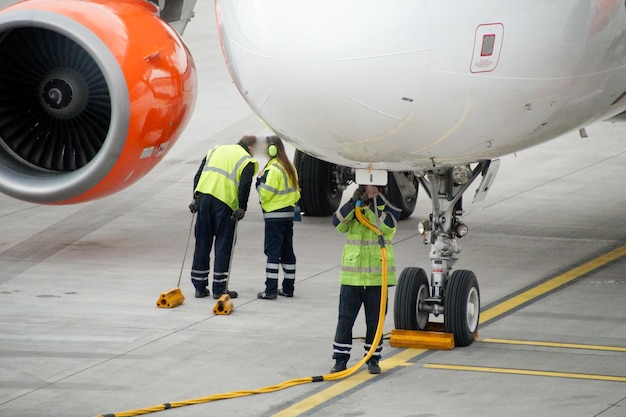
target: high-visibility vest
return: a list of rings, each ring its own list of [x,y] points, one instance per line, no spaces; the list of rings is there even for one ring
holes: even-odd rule
[[[342,233],[347,233],[346,242],[343,249],[340,277],[340,283],[344,285],[357,286],[382,286],[382,267],[381,250],[378,239],[378,235],[357,220],[353,209],[336,227]],[[395,262],[393,247],[391,243],[396,231],[396,227],[389,227],[381,220],[380,225],[385,244],[387,259],[387,285],[396,285]],[[365,208],[364,214],[372,224],[376,224],[376,214],[369,208]],[[379,212],[383,212],[385,205],[378,206]]]
[[[267,163],[264,174],[265,181],[258,184],[257,188],[265,218],[275,218],[280,213],[269,213],[277,210],[293,206],[300,200],[300,193],[298,189],[297,176],[295,185],[290,179],[287,172],[278,159],[274,158]],[[281,213],[284,218],[290,217],[293,218],[293,212]]]
[[[223,202],[230,207],[233,211],[239,208],[239,202],[238,195],[240,178],[244,169],[250,162],[254,163],[254,175],[258,170],[258,162],[239,144],[232,145],[219,145],[209,151],[206,158],[205,164],[197,185],[195,191],[205,194],[209,194]]]

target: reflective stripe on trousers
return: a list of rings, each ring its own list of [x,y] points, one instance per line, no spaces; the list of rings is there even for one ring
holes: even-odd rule
[[[333,359],[348,360],[350,356],[353,336],[352,330],[362,304],[365,310],[366,329],[366,334],[365,343],[367,352],[374,339],[378,322],[378,318],[380,307],[381,286],[370,286],[366,287],[342,285],[340,291],[340,298],[338,312],[338,321],[333,346]],[[382,337],[380,343],[376,350],[375,355],[380,358],[382,350]]]

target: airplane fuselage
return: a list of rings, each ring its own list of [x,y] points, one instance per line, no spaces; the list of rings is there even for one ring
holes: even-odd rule
[[[371,167],[400,171],[452,165],[499,157],[540,143],[604,117],[622,112],[626,107],[626,8],[622,0],[574,0],[507,2],[488,0],[453,2],[425,0],[387,1],[276,0],[272,1],[241,0],[236,2],[216,0],[217,17],[224,54],[234,82],[254,112],[276,133],[310,155],[337,164],[354,167]]]

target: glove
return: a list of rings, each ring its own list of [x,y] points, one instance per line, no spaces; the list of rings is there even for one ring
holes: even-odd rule
[[[235,210],[232,215],[231,218],[237,221],[241,220],[244,218],[245,214],[245,210],[241,208],[239,208]]]
[[[190,203],[188,207],[189,207],[190,212],[193,214],[197,212],[197,200],[195,199],[193,199],[191,203]]]
[[[359,200],[364,201],[367,197],[367,195],[365,191],[360,188],[362,187],[358,187],[354,192],[354,193],[350,201],[350,202],[352,206],[356,205],[356,202]]]

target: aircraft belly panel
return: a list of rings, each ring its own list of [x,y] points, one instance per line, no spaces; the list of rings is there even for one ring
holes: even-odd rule
[[[218,18],[226,60],[242,95],[256,114],[279,135],[310,155],[341,165],[399,170],[429,167],[434,163],[450,165],[494,158],[546,141],[601,117],[616,108],[610,106],[626,89],[626,15],[621,6],[614,14],[579,3],[563,0],[552,2],[539,1],[503,7],[501,2],[487,0],[456,4],[454,11],[440,2],[426,1],[389,3],[381,0],[366,2],[305,2],[277,1],[270,4],[253,2],[217,2]],[[278,18],[280,25],[269,24]]]

